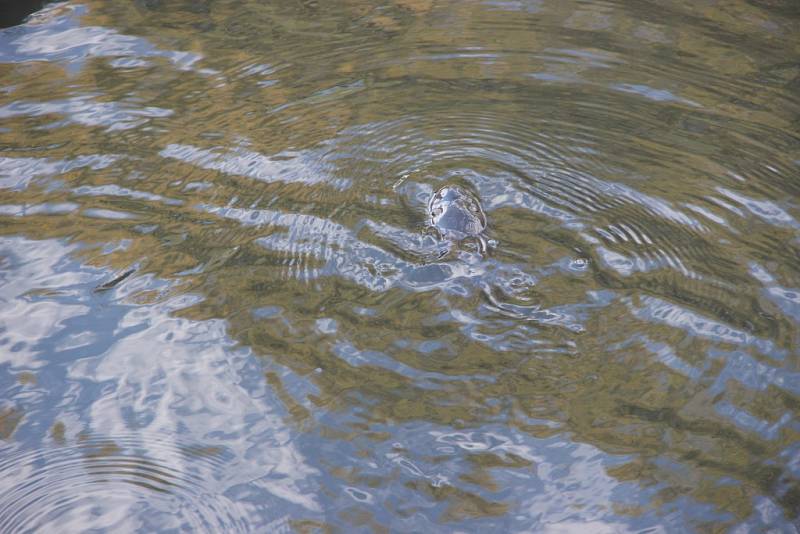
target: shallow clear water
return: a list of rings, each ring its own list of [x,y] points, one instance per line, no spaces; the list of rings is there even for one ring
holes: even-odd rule
[[[0,531],[385,532],[798,532],[800,502],[800,8],[795,0],[613,1],[229,1],[91,0],[49,4],[0,37]],[[428,198],[446,183],[475,193],[487,217],[486,254],[472,243],[443,241],[427,225]]]

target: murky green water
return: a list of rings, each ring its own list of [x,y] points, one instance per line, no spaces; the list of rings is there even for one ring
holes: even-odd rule
[[[800,5],[794,0],[651,1],[461,0],[229,1],[91,0],[50,4],[0,35],[0,532],[215,532],[798,532],[800,516]],[[485,254],[473,242],[444,240],[428,223],[428,199],[445,184],[474,193],[486,215]]]

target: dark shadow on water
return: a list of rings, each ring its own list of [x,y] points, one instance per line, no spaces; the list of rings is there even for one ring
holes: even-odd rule
[[[14,26],[23,23],[28,16],[40,10],[49,2],[42,0],[0,0],[0,28],[4,28]]]

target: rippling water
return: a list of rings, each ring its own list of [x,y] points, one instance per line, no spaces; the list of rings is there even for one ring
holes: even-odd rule
[[[251,1],[77,0],[3,14],[0,44],[0,531],[386,532],[797,532],[800,525],[800,10],[795,0],[610,1],[512,0]],[[474,192],[487,216],[486,250],[441,240],[427,225],[428,198],[446,183]]]

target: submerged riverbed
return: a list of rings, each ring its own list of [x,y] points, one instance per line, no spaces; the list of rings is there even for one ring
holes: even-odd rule
[[[794,0],[557,1],[553,0],[135,1],[79,0],[52,3],[0,32],[0,532],[593,532],[798,532],[800,493],[800,8]],[[487,252],[453,242],[441,257],[425,215],[431,193],[449,183],[474,193],[485,213]]]

